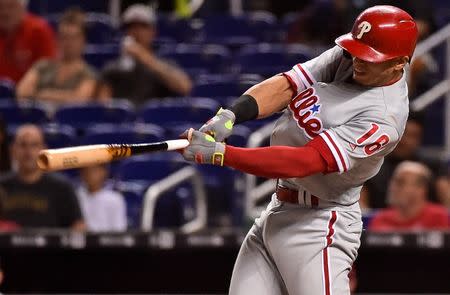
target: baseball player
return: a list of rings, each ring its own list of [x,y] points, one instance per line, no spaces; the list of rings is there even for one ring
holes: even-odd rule
[[[356,258],[362,229],[361,214],[358,201],[362,184],[378,172],[385,156],[392,151],[402,136],[408,114],[408,95],[405,77],[405,67],[411,59],[416,44],[417,28],[413,18],[403,10],[392,6],[374,6],[362,12],[356,20],[351,32],[336,39],[337,45],[316,58],[295,66],[289,71],[266,80],[250,88],[228,109],[222,110],[198,131],[189,129],[190,144],[182,153],[187,160],[203,164],[223,165],[259,176],[278,179],[276,190],[268,207],[255,222],[242,245],[233,272],[229,294],[258,294],[341,295],[350,293],[348,274]],[[231,132],[234,124],[257,118],[262,118],[280,110],[284,112],[277,122],[271,135],[271,147],[251,148],[238,148],[221,143]]]

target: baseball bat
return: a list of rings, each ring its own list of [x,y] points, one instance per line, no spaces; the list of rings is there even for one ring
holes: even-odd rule
[[[48,149],[40,151],[37,161],[39,168],[45,171],[52,171],[84,167],[96,164],[100,164],[136,155],[160,151],[168,151],[180,149],[187,147],[189,145],[189,141],[185,139],[179,139],[153,143],[131,144],[103,144],[79,146],[56,149]]]

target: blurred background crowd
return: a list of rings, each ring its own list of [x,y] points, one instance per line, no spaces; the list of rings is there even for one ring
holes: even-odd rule
[[[0,0],[0,231],[17,231],[29,228],[68,228],[80,231],[122,231],[141,228],[146,189],[187,165],[177,153],[138,157],[109,165],[99,165],[65,173],[43,174],[35,164],[40,149],[84,144],[149,142],[174,138],[188,127],[199,127],[222,106],[226,106],[248,88],[263,79],[284,71],[319,54],[333,45],[335,37],[348,32],[360,11],[375,4],[392,4],[409,12],[418,22],[421,42],[445,27],[450,22],[450,3],[446,0],[423,1],[419,0],[324,0],[282,1],[260,0],[222,1],[203,0],[145,1],[102,1]],[[385,161],[378,175],[364,185],[360,203],[364,211],[365,227],[375,231],[449,229],[450,189],[450,166],[445,128],[445,99],[439,99],[423,108],[412,110],[402,140]],[[248,223],[245,207],[248,190],[245,175],[232,170],[213,167],[195,167],[202,180],[207,202],[207,227],[245,227]],[[196,191],[190,183],[180,182],[160,196],[151,222],[154,227],[177,228],[198,217]],[[448,57],[443,46],[417,56],[411,64],[408,78],[411,103],[444,78]],[[238,126],[229,141],[232,145],[246,146],[254,133],[275,120],[275,116],[267,119]]]

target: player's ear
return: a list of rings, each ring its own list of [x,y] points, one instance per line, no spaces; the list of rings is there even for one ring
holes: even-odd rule
[[[398,59],[394,67],[395,69],[395,70],[399,71],[403,69],[409,61],[409,57],[408,56],[404,56],[399,58]]]

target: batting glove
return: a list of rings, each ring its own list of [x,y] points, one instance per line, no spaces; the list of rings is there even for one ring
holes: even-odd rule
[[[221,142],[225,140],[229,136],[232,134],[232,131],[235,120],[235,114],[230,110],[220,108],[216,115],[200,128],[199,131],[205,133],[210,134],[216,141]]]
[[[192,129],[189,130],[184,133],[189,135],[187,136],[190,142],[189,146],[184,149],[182,153],[183,157],[188,161],[190,161],[202,164],[211,164],[216,165],[223,166],[225,150],[225,144],[218,142],[216,142],[212,136]]]

